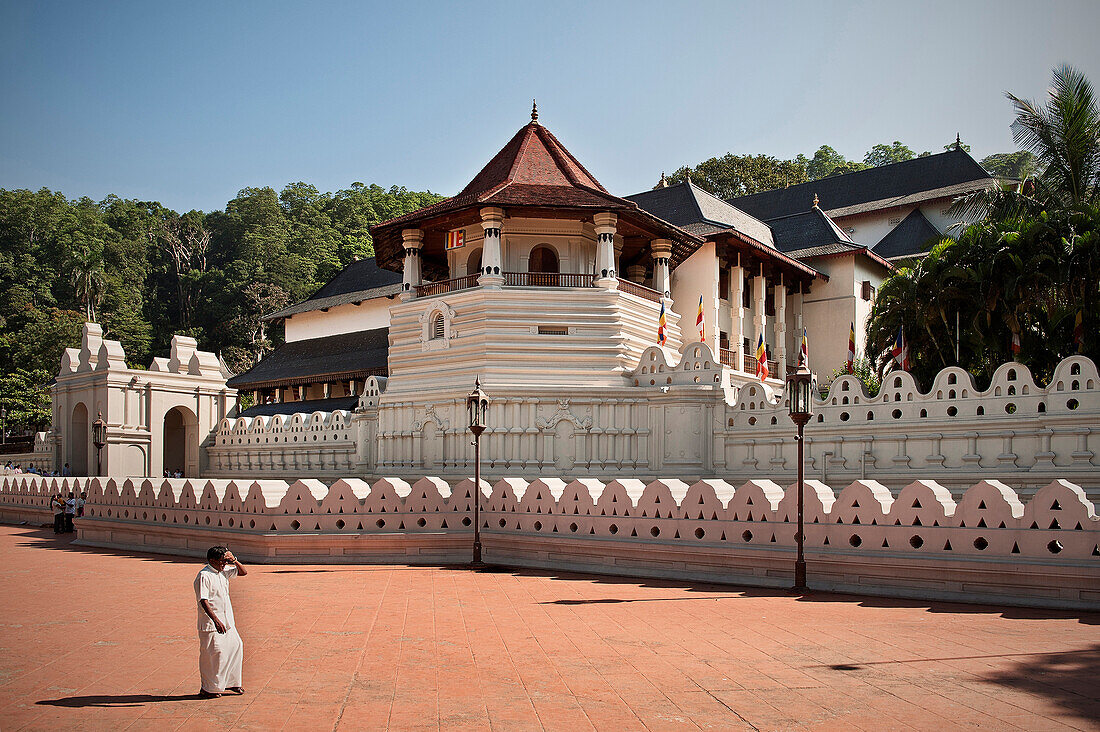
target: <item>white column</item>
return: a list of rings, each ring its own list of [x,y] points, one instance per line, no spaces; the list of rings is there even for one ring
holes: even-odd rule
[[[744,309],[743,305],[744,289],[744,268],[741,264],[741,259],[738,253],[737,265],[731,268],[731,287],[732,291],[730,297],[732,328],[731,340],[734,357],[735,370],[742,371],[744,367],[744,350],[743,343],[745,335],[744,328]]]
[[[785,381],[786,377],[786,360],[787,344],[786,321],[786,302],[788,289],[780,275],[779,284],[774,288],[775,304],[775,325],[776,357],[778,364],[778,378]]]
[[[669,262],[673,243],[667,239],[656,239],[651,244],[651,252],[654,263],[653,289],[660,293],[666,298],[670,298]]]
[[[402,301],[415,297],[415,288],[422,283],[422,272],[420,255],[423,244],[424,232],[419,229],[404,229],[402,233],[404,249],[404,256],[402,291],[400,297]]]
[[[617,218],[616,214],[604,212],[595,215],[594,220],[597,237],[597,248],[595,270],[596,279],[595,283],[597,287],[604,289],[615,289],[617,285],[617,275],[615,265],[615,254],[614,241],[616,232]]]
[[[480,210],[484,235],[481,268],[481,272],[478,281],[479,285],[493,289],[500,289],[504,282],[501,241],[502,223],[504,215],[503,209],[496,207],[487,207]]]
[[[759,273],[753,279],[753,317],[754,331],[751,343],[754,355],[762,334],[764,334],[765,345],[767,344],[766,331],[766,279],[763,273],[763,266],[761,263]]]

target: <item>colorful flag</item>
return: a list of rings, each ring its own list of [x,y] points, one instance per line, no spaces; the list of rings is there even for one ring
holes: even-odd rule
[[[664,346],[666,342],[666,325],[665,304],[662,298],[658,323],[657,340],[658,345]]]
[[[908,371],[910,367],[909,349],[904,340],[904,326],[901,326],[897,335],[894,346],[891,352],[893,358],[903,370]]]
[[[705,342],[705,327],[703,305],[703,294],[700,295],[697,319],[697,327],[699,331],[699,338],[700,342]]]
[[[854,374],[854,364],[856,348],[854,322],[852,322],[850,329],[847,360],[847,374]]]
[[[1018,333],[1013,332],[1011,342],[1011,352],[1014,357],[1018,356],[1021,350],[1021,345],[1019,335]]]
[[[757,365],[757,369],[756,376],[762,381],[768,378],[769,372],[767,362],[767,349],[762,333],[759,337],[756,353]]]
[[[447,232],[446,249],[448,251],[464,247],[464,230],[460,230],[456,231]]]
[[[804,327],[801,341],[798,365],[801,366],[808,366],[808,344],[806,327]]]
[[[1075,324],[1073,332],[1074,343],[1076,344],[1078,353],[1083,353],[1084,349],[1084,342],[1083,311],[1079,310],[1076,315]]]

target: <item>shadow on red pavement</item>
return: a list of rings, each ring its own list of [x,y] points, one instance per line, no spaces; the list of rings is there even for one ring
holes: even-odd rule
[[[152,703],[199,700],[204,698],[197,694],[167,695],[133,694],[125,695],[95,695],[63,697],[64,698],[37,701],[36,705],[41,705],[72,708],[93,707],[137,707],[147,703]]]
[[[986,681],[1028,693],[1046,697],[1090,720],[1096,721],[1100,719],[1100,643],[1077,651],[1040,654],[1021,654],[1030,657],[1014,666],[1011,670],[998,672],[985,677]]]

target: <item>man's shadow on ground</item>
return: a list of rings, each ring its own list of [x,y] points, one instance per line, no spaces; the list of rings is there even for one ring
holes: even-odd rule
[[[205,698],[196,693],[194,694],[160,695],[142,694],[118,695],[95,695],[64,697],[64,698],[37,701],[36,705],[45,705],[59,707],[79,708],[86,707],[104,707],[108,708],[127,707],[135,707],[147,703],[199,700]]]

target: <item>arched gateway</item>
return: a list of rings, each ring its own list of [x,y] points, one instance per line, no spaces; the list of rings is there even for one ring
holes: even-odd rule
[[[199,446],[198,419],[190,409],[177,405],[166,413],[163,422],[163,466],[169,475],[181,474],[185,477],[194,477],[198,475],[199,459]]]

